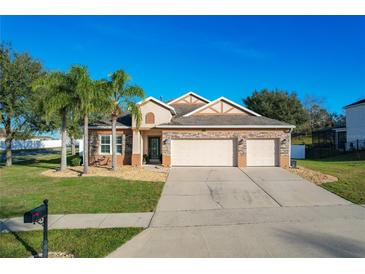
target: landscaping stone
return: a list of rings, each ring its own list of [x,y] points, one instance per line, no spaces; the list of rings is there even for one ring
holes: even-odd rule
[[[316,171],[300,166],[296,167],[298,168],[289,168],[287,169],[288,171],[297,175],[309,181],[318,185],[325,183],[329,183],[338,181],[338,178],[334,176],[322,173],[318,171]]]

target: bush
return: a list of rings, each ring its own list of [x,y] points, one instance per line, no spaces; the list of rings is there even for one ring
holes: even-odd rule
[[[80,166],[81,162],[81,161],[80,157],[75,157],[71,159],[70,162],[70,166]]]

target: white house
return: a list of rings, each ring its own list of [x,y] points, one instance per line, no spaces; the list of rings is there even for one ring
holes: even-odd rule
[[[365,148],[365,98],[363,99],[348,105],[344,107],[346,115],[346,127],[347,135],[346,133],[347,143],[347,149],[357,149]]]

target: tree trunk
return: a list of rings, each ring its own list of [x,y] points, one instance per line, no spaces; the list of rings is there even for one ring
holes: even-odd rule
[[[67,135],[66,128],[67,125],[66,112],[64,112],[60,115],[62,115],[61,134],[61,162],[60,171],[65,171],[67,167],[67,154],[66,139]]]
[[[88,162],[89,161],[88,158],[89,151],[88,146],[88,115],[85,115],[84,118],[84,128],[83,153],[83,167],[84,165],[83,172],[84,174],[88,174],[89,167]]]
[[[113,115],[112,118],[112,170],[114,170],[114,172],[117,168],[117,164],[116,149],[116,124],[117,116]]]
[[[5,142],[6,148],[6,166],[12,166],[12,141],[13,140],[6,138]]]
[[[72,156],[76,155],[76,151],[75,142],[74,136],[71,136],[71,154]]]
[[[11,130],[11,122],[9,118],[6,122],[5,126],[6,140],[5,138],[6,154],[6,166],[12,166],[12,142],[13,138]]]

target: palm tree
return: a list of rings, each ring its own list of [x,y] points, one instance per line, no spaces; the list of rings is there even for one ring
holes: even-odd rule
[[[77,65],[71,68],[70,73],[75,84],[75,91],[77,98],[78,105],[78,109],[80,113],[83,117],[84,133],[84,137],[83,166],[84,166],[83,171],[84,174],[88,174],[89,167],[88,162],[89,149],[88,142],[88,131],[89,115],[94,112],[101,112],[105,111],[107,102],[109,103],[107,91],[103,82],[99,81],[95,81],[91,80],[88,71],[86,67]]]
[[[83,143],[84,141],[83,156],[83,175],[88,173],[88,119],[89,114],[93,109],[93,101],[95,96],[94,93],[93,83],[89,76],[88,72],[86,67],[80,66],[73,66],[70,71],[75,84],[75,92],[77,96],[78,100],[78,104],[80,113],[83,117],[84,130]]]
[[[59,116],[61,120],[61,158],[60,171],[65,171],[67,167],[67,149],[66,144],[67,132],[67,116],[69,112],[75,109],[76,99],[71,77],[68,73],[58,72],[53,72],[45,74],[33,83],[33,89],[42,94],[42,103],[46,118],[49,121],[56,116]]]
[[[116,153],[116,125],[117,117],[121,114],[128,111],[132,116],[136,123],[137,128],[139,127],[142,120],[141,112],[138,106],[135,101],[138,99],[144,98],[145,94],[143,89],[136,85],[129,85],[130,77],[127,73],[122,70],[119,70],[111,74],[110,79],[108,83],[110,94],[111,109],[112,127],[112,169],[116,170],[117,166]]]

